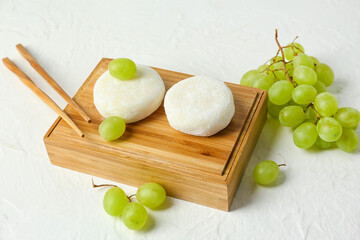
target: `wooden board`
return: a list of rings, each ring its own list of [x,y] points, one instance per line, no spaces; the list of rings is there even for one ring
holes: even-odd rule
[[[98,134],[98,127],[102,120],[93,103],[93,86],[100,75],[105,71],[111,59],[102,59],[98,65],[76,94],[74,99],[92,119],[92,123],[86,123],[74,110],[67,106],[64,110],[74,121],[85,134],[85,138],[80,138],[60,117],[51,127],[44,139],[51,161],[55,164],[79,171],[134,185],[139,185],[154,178],[165,186],[167,191],[170,195],[226,210],[230,207],[229,199],[233,196],[241,177],[266,117],[266,92],[256,89],[229,83],[226,83],[233,92],[236,111],[234,117],[228,127],[212,137],[197,137],[181,133],[171,128],[168,122],[162,104],[157,111],[147,118],[136,123],[128,124],[126,132],[119,140],[111,142],[104,141]],[[167,89],[180,80],[190,77],[191,75],[154,68],[161,75]],[[217,197],[217,203],[201,203],[210,197]],[[197,195],[184,197],[184,193],[191,194],[197,191]],[[245,152],[251,152],[242,161],[240,156],[246,156]],[[200,186],[190,186],[197,181]],[[258,114],[265,111],[265,117]],[[233,176],[237,170],[240,176]],[[250,131],[259,131],[252,135]],[[252,130],[257,122],[257,129]],[[213,190],[208,190],[210,185]],[[248,143],[253,138],[252,143]],[[233,188],[230,193],[229,188]],[[222,197],[218,197],[221,192]]]

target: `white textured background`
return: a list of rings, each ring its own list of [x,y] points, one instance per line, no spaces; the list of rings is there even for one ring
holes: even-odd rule
[[[150,211],[151,219],[146,231],[134,232],[127,229],[120,220],[106,215],[102,207],[102,199],[106,189],[91,189],[91,176],[52,166],[49,162],[42,138],[57,116],[1,64],[0,73],[0,240],[22,239],[245,239],[360,239],[360,150],[353,154],[344,153],[336,149],[324,152],[304,151],[294,147],[290,130],[279,126],[275,120],[268,120],[259,141],[229,213],[170,198],[167,203],[170,208],[160,211]],[[173,1],[165,0],[147,1],[45,0],[39,1],[21,0],[0,0],[0,58],[8,56],[36,81],[63,108],[65,103],[16,51],[15,45],[21,41],[69,94],[73,95],[102,57],[129,57],[140,63],[187,73],[206,75],[226,81],[238,83],[242,75],[249,69],[256,68],[275,53],[274,28],[278,28],[281,42],[285,44],[298,35],[307,53],[330,65],[336,74],[336,82],[328,89],[338,97],[340,105],[360,108],[360,27],[360,0],[295,1],[197,1],[191,0]],[[282,169],[280,180],[276,187],[262,187],[255,185],[251,173],[255,163],[269,158],[280,163],[286,161],[288,166]],[[128,194],[135,193],[135,188],[119,184]],[[96,182],[106,182],[97,178]]]

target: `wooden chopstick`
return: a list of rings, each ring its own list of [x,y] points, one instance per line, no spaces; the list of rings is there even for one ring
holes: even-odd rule
[[[2,59],[3,62],[6,67],[12,72],[28,87],[44,102],[51,108],[74,129],[76,133],[82,137],[84,137],[84,135],[82,132],[70,118],[50,97],[39,88],[38,88],[32,80],[13,63],[8,57]]]
[[[70,105],[81,115],[83,119],[89,123],[92,122],[90,118],[84,111],[57,83],[41,66],[35,59],[26,49],[22,44],[17,44],[16,47],[19,52],[44,79],[60,94],[69,104]]]

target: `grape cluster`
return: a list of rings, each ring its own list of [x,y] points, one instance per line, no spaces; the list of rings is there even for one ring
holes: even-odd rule
[[[151,209],[155,209],[162,205],[166,198],[166,192],[164,188],[159,184],[151,182],[143,184],[137,191],[136,196],[137,202],[131,202],[131,197],[133,196],[128,197],[122,189],[114,185],[109,185],[105,184],[101,185],[95,185],[93,182],[93,187],[113,186],[106,193],[103,200],[103,206],[105,211],[111,216],[122,216],[123,223],[130,229],[134,230],[138,230],[144,227],[147,221],[148,217],[148,213],[145,206]]]
[[[325,89],[332,84],[334,80],[334,74],[332,70],[328,65],[321,63],[314,57],[305,54],[303,46],[293,41],[293,42],[285,46],[281,46],[277,39],[277,31],[275,38],[279,48],[275,57],[271,58],[267,64],[261,65],[258,69],[249,71],[243,75],[240,84],[262,89],[268,91],[268,113],[273,117],[278,118],[279,122],[284,126],[294,128],[293,136],[293,140],[296,146],[303,149],[307,149],[315,145],[322,149],[330,148],[334,144],[340,149],[346,152],[353,152],[359,147],[359,138],[355,131],[360,121],[360,114],[358,110],[350,107],[346,107],[338,108],[338,100],[330,93]]]

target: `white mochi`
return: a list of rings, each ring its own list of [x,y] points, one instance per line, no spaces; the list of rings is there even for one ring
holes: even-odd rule
[[[165,94],[165,86],[163,80],[157,72],[148,66],[137,64],[137,72],[133,79],[127,80],[120,80],[110,75],[109,71],[107,71],[100,76],[95,85],[93,91],[94,104],[100,114],[104,117],[117,116],[123,118],[127,124],[144,119],[153,113],[160,106]]]
[[[231,91],[224,82],[201,76],[196,76],[181,81],[170,88],[166,93],[164,101],[165,112],[170,125],[175,129],[184,133],[199,136],[210,136],[225,128],[230,122],[234,115],[235,111],[234,99]]]

